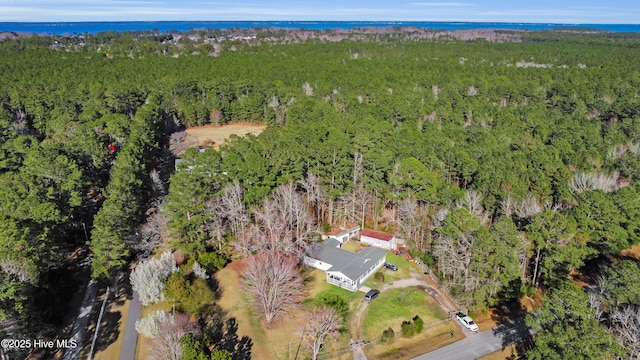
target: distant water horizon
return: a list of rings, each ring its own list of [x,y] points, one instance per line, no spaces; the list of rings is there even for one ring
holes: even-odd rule
[[[441,30],[493,29],[516,30],[556,30],[589,29],[614,32],[640,32],[640,24],[573,24],[551,23],[520,23],[498,22],[432,22],[410,21],[106,21],[104,22],[0,22],[0,31],[27,33],[33,33],[41,35],[70,35],[93,34],[108,31],[152,31],[156,30],[160,32],[175,31],[186,32],[196,29],[218,29],[239,28],[243,29],[267,27],[286,29],[306,29],[313,30],[346,29],[369,27],[416,27]]]

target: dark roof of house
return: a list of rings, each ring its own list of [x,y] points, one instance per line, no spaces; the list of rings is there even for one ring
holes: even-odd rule
[[[338,240],[330,237],[330,238],[325,239],[322,243],[323,245],[327,246],[339,248],[342,243]]]
[[[393,234],[387,233],[380,231],[368,229],[364,229],[360,231],[360,235],[369,237],[385,241],[390,241],[394,236]]]
[[[385,258],[386,254],[383,250],[373,247],[368,247],[359,251],[358,253],[353,253],[336,247],[330,246],[324,243],[314,243],[309,246],[305,253],[308,257],[333,265],[326,271],[335,271],[340,272],[349,278],[354,281],[368,272],[371,268],[371,262],[376,263],[380,260]]]

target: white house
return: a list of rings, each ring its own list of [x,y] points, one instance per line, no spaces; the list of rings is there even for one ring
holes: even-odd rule
[[[360,231],[360,240],[362,243],[381,248],[391,250],[397,250],[398,246],[396,237],[392,234],[374,230],[368,229],[364,229]]]
[[[305,256],[303,262],[307,265],[325,271],[326,275],[326,281],[332,284],[351,291],[355,291],[359,289],[366,280],[382,267],[386,259],[386,253],[378,248],[372,247],[368,247],[355,253],[340,249],[341,242],[333,238],[329,238],[320,243],[315,243],[310,245],[305,252]]]
[[[360,226],[353,224],[348,224],[345,226],[333,228],[328,232],[323,235],[323,239],[332,238],[336,239],[342,244],[348,242],[350,239],[358,236],[360,230]]]

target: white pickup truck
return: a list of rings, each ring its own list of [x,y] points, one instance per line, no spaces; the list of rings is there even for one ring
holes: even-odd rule
[[[458,312],[455,316],[456,320],[462,324],[463,326],[471,331],[475,332],[479,330],[478,325],[468,316],[460,312]]]

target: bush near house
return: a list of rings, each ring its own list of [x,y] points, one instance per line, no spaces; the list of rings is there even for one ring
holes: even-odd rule
[[[403,322],[401,326],[402,335],[405,337],[411,337],[416,334],[416,329],[414,324],[410,321],[403,321]]]
[[[424,327],[424,321],[417,315],[413,318],[413,322],[415,329],[416,334],[417,334],[421,333]]]
[[[394,330],[390,327],[383,331],[382,336],[380,341],[383,343],[390,344],[394,342],[395,338],[395,334]]]

